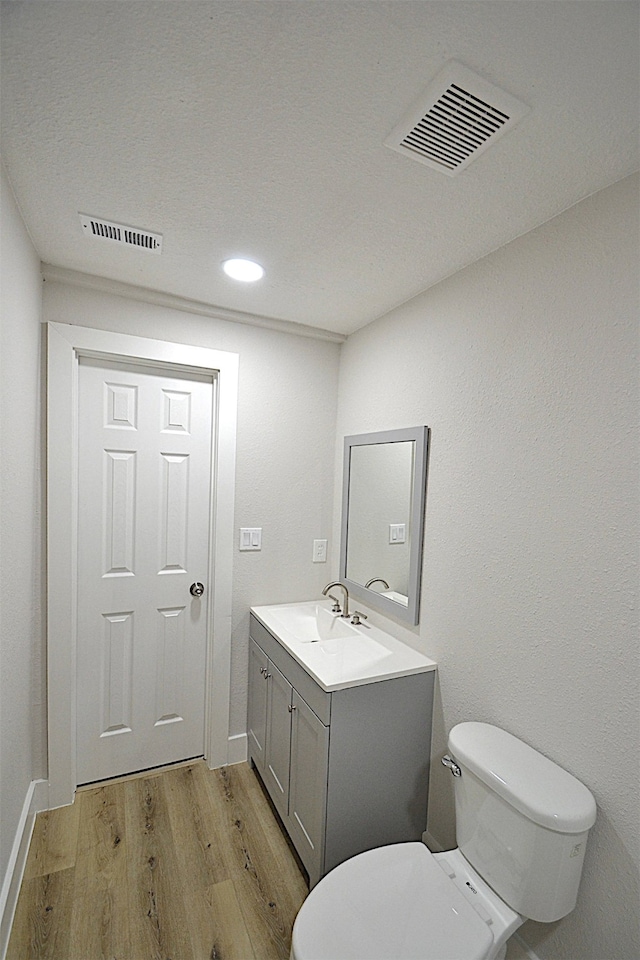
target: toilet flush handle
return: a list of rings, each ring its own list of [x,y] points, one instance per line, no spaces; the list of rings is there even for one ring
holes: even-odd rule
[[[453,760],[451,756],[446,755],[442,757],[441,762],[444,766],[450,769],[454,777],[461,777],[461,769],[457,763]]]

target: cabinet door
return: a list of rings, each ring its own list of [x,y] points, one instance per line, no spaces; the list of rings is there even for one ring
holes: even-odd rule
[[[248,747],[250,756],[261,774],[264,774],[265,764],[265,749],[267,726],[267,694],[268,672],[268,657],[254,641],[250,638],[249,663],[248,719]]]
[[[327,784],[329,728],[327,728],[294,689],[292,703],[291,766],[288,827],[295,846],[309,873],[311,886],[315,884],[322,874],[323,865]]]
[[[288,813],[291,728],[292,686],[270,660],[268,667],[267,704],[266,765],[264,774],[265,784],[280,815],[285,819]]]

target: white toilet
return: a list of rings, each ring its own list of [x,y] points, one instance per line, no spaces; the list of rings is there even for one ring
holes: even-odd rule
[[[293,929],[291,960],[502,960],[508,939],[527,918],[547,923],[560,919],[575,907],[588,833],[596,818],[596,804],[589,790],[566,771],[505,731],[486,723],[466,722],[453,728],[448,739],[451,756],[443,759],[455,776],[457,850],[433,854],[420,842],[394,844],[364,852],[337,866],[314,887],[300,910]]]

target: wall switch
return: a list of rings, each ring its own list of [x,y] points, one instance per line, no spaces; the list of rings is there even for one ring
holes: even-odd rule
[[[317,563],[326,562],[327,560],[327,539],[315,539],[313,542],[313,562]]]
[[[246,551],[250,550],[255,551],[261,550],[261,544],[262,528],[240,528],[240,534],[239,549],[242,551]]]
[[[405,543],[406,539],[406,524],[402,523],[403,524],[389,524],[389,544],[398,544]]]

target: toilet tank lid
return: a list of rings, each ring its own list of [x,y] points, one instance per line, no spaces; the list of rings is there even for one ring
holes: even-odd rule
[[[596,804],[593,796],[586,786],[562,768],[525,743],[500,728],[482,722],[465,722],[454,727],[449,734],[449,748],[458,763],[467,768],[496,793],[535,823],[561,833],[580,833],[592,827],[596,817]]]

